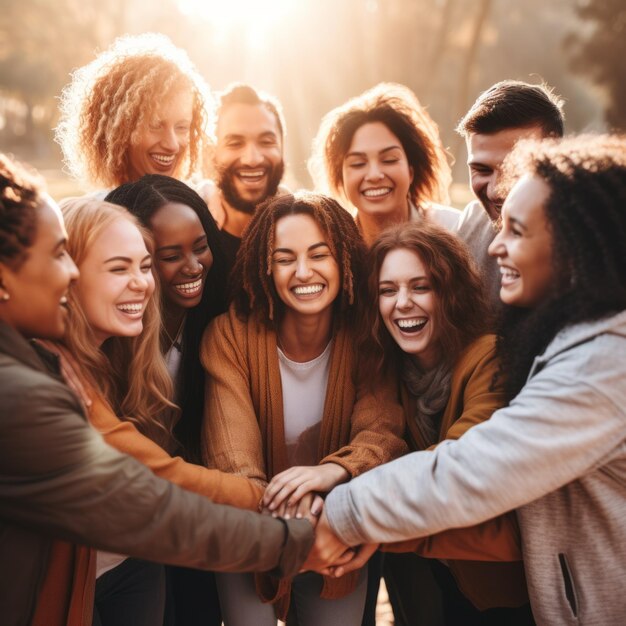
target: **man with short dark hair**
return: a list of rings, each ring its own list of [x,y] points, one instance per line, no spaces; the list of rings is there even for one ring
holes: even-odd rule
[[[284,173],[283,147],[285,126],[280,104],[272,97],[244,84],[233,84],[220,94],[216,116],[214,164],[217,189],[210,190],[205,186],[201,193],[208,201],[209,207],[221,230],[224,247],[232,267],[245,228],[249,223],[257,205],[276,194]]]
[[[554,94],[552,89],[544,84],[536,85],[514,80],[505,80],[495,84],[481,94],[455,129],[466,139],[471,189],[478,200],[470,202],[463,211],[457,225],[457,233],[466,242],[483,273],[489,295],[494,307],[499,305],[500,274],[497,264],[486,252],[496,233],[494,223],[498,220],[504,199],[498,187],[500,172],[504,159],[520,139],[537,139],[563,136],[564,131],[563,100]]]

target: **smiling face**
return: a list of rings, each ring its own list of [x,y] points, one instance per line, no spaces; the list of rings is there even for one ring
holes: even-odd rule
[[[326,237],[317,223],[310,215],[298,214],[283,217],[277,221],[275,229],[274,248],[272,256],[272,277],[277,294],[286,307],[288,314],[311,315],[330,314],[332,305],[339,293],[341,285],[339,266],[332,254]]]
[[[0,262],[0,293],[8,295],[8,299],[0,301],[0,319],[28,338],[36,337],[50,339],[61,339],[65,331],[67,312],[67,293],[71,282],[78,278],[78,271],[73,261],[66,251],[66,234],[61,215],[57,206],[51,200],[42,202],[37,212],[36,236],[32,246],[27,249],[27,258],[15,270],[5,263]]]
[[[489,247],[489,254],[496,257],[501,273],[500,299],[507,304],[522,307],[535,307],[547,298],[553,286],[552,253],[552,237],[545,214],[544,207],[551,190],[544,181],[537,177],[525,176],[517,182],[507,197],[502,210],[502,228]]]
[[[406,155],[399,139],[381,121],[363,124],[355,133],[347,153],[344,158],[342,172],[343,188],[349,200],[362,214],[392,217],[396,216],[400,219],[408,219],[409,213],[408,196],[414,173],[408,163]]]
[[[282,138],[276,117],[264,105],[236,103],[228,106],[221,112],[216,129],[217,141],[215,152],[215,164],[218,174],[218,185],[230,207],[245,213],[253,213],[256,205],[275,194],[284,172]]]
[[[130,337],[139,335],[143,329],[143,317],[147,302],[154,292],[155,284],[151,269],[151,259],[139,229],[127,219],[119,218],[104,228],[91,244],[83,261],[80,266],[81,277],[76,285],[75,294],[93,331],[99,345],[111,336]]]
[[[187,89],[176,92],[157,106],[152,119],[146,121],[145,125],[136,131],[128,149],[129,171],[129,181],[134,181],[146,174],[159,174],[176,177],[187,152],[189,143],[193,109],[193,96],[191,91]]]
[[[392,338],[405,353],[412,354],[422,369],[427,370],[435,366],[439,358],[439,346],[437,338],[436,305],[436,296],[431,287],[427,271],[422,261],[415,251],[403,248],[399,248],[389,251],[384,259],[379,272],[379,292],[378,301],[380,316]]]
[[[472,133],[467,137],[468,166],[472,191],[479,200],[489,216],[494,222],[500,215],[504,199],[500,196],[498,185],[502,165],[506,156],[510,153],[517,142],[522,139],[541,139],[545,136],[542,128],[533,126],[528,128],[512,128],[489,134]]]
[[[188,205],[172,202],[166,204],[154,213],[150,221],[150,227],[155,239],[155,265],[160,278],[166,305],[184,309],[195,307],[200,303],[206,277],[213,263],[213,256],[207,242],[207,236],[196,213]]]

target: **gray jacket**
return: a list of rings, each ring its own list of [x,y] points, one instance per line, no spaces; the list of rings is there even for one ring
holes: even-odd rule
[[[307,555],[313,539],[312,525],[301,520],[284,522],[254,513],[212,503],[205,498],[179,488],[155,476],[147,467],[108,446],[97,432],[87,424],[78,401],[61,379],[52,354],[39,354],[14,330],[0,322],[0,622],[5,626],[29,624],[36,601],[38,588],[44,575],[52,538],[60,538],[145,559],[220,571],[272,571],[279,575],[295,575]]]
[[[336,489],[327,497],[326,510],[331,526],[344,541],[352,545],[364,542],[395,541],[432,534],[448,528],[473,525],[516,508],[522,533],[525,566],[534,616],[539,625],[622,626],[626,619],[626,310],[609,318],[565,328],[535,360],[526,385],[510,405],[496,412],[490,420],[474,427],[456,441],[446,441],[432,451],[414,453],[380,467]]]

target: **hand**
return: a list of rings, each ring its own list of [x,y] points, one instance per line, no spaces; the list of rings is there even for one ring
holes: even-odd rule
[[[338,484],[349,479],[349,474],[343,467],[334,463],[327,463],[317,466],[294,466],[276,475],[267,487],[262,501],[264,506],[274,510],[281,506],[282,502],[287,501],[287,506],[295,506],[306,493],[313,492],[327,493]]]
[[[323,509],[324,501],[318,494],[312,493],[308,493],[294,506],[288,506],[286,502],[273,511],[266,507],[263,507],[262,512],[263,514],[286,519],[294,518],[301,519],[308,519],[315,529],[318,519]]]
[[[339,540],[333,532],[329,525],[325,512],[323,510],[316,527],[315,538],[315,542],[305,562],[302,567],[302,571],[312,570],[322,574],[334,574],[334,570],[330,568],[341,566],[351,561],[354,557],[354,550],[349,547]]]
[[[370,559],[373,553],[379,548],[380,544],[375,543],[373,544],[363,544],[357,548],[352,559],[348,562],[344,564],[329,568],[328,574],[338,578],[352,571],[359,569],[364,566],[366,562]]]

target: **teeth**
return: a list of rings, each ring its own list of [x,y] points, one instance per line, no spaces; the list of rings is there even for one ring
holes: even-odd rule
[[[506,267],[500,267],[500,272],[503,278],[510,280],[513,280],[519,278],[520,274],[516,271]]]
[[[324,285],[318,284],[313,285],[293,287],[293,292],[297,295],[306,295],[318,293],[322,291]]]
[[[402,329],[407,329],[424,326],[427,320],[423,319],[422,320],[414,319],[401,319],[397,321],[398,326]]]
[[[261,169],[257,170],[251,170],[239,171],[239,175],[244,178],[256,178],[261,177],[265,174],[265,170]]]
[[[167,165],[171,164],[174,160],[175,159],[175,155],[167,156],[163,155],[151,154],[152,158],[161,163],[165,165]]]
[[[128,313],[138,313],[142,311],[143,307],[143,303],[130,303],[126,304],[120,304],[116,307],[123,312]]]
[[[197,290],[201,287],[202,283],[202,278],[192,282],[181,284],[175,285],[176,289],[184,293],[191,293]]]
[[[387,187],[382,188],[368,189],[363,191],[363,195],[367,197],[379,197],[387,194],[391,192],[391,188]]]

